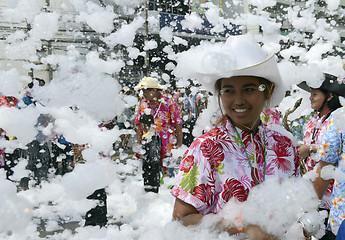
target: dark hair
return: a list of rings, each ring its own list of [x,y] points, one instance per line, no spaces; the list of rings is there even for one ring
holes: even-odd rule
[[[330,93],[332,93],[333,98],[332,96],[331,100],[327,101],[327,103],[326,103],[329,108],[333,111],[341,107],[342,107],[341,102],[340,104],[339,96],[336,94],[332,92],[330,92],[324,89],[320,88],[319,90],[321,90],[324,94],[326,97],[327,98],[328,98]]]
[[[45,85],[45,81],[42,79],[38,78],[34,78],[34,80],[38,81],[39,85],[40,86],[44,86]]]
[[[274,91],[275,87],[274,83],[273,83],[270,81],[264,78],[260,77],[258,77],[259,81],[261,84],[265,84],[266,87],[264,91],[265,96],[268,101],[270,100]]]
[[[29,83],[28,82],[28,86],[30,89],[34,86],[34,82],[35,80],[38,81],[39,86],[44,86],[45,85],[45,81],[43,79],[39,78],[33,78],[33,81]]]

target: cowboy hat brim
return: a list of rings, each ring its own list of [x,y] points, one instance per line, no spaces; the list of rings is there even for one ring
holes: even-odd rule
[[[278,68],[276,62],[274,53],[268,55],[268,56],[265,60],[258,63],[254,65],[239,69],[232,70],[228,75],[218,74],[202,74],[203,76],[199,81],[204,85],[207,90],[214,94],[216,93],[215,84],[218,79],[235,77],[236,76],[251,76],[264,78],[276,85],[271,98],[270,102],[271,106],[275,106],[279,104],[285,95],[285,89],[287,89],[283,84],[281,76]]]
[[[146,89],[148,89],[153,88],[162,90],[163,89],[162,85],[159,84],[157,79],[155,78],[149,77],[145,77],[143,78],[142,78],[138,85],[134,87],[135,90]]]

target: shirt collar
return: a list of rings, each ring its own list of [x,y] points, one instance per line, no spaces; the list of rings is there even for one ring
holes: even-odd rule
[[[224,131],[226,131],[232,135],[237,133],[236,132],[235,127],[240,135],[249,135],[251,134],[233,125],[230,120],[226,117],[225,118],[225,123],[222,128],[223,128]],[[260,124],[258,128],[258,132],[257,133],[254,137],[259,137],[261,140],[262,135],[262,131],[263,133],[265,127],[261,124]]]

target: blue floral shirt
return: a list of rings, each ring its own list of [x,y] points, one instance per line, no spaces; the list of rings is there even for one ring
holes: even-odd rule
[[[345,146],[345,134],[344,123],[340,123],[345,120],[345,107],[337,110],[332,113],[328,126],[326,128],[320,143],[318,151],[318,155],[321,161],[327,162],[331,163],[336,164],[337,168],[345,174],[345,152],[344,154]],[[332,206],[330,212],[328,229],[329,227],[335,235],[337,233],[340,225],[345,218],[345,181],[337,179],[335,180],[332,197]]]
[[[317,115],[317,112],[315,111],[307,115],[304,115],[299,118],[292,121],[291,124],[290,130],[291,132],[298,140],[303,142],[304,136],[304,131],[303,127],[309,122],[311,118]]]

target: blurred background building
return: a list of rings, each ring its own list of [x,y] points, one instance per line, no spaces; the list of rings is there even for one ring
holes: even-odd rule
[[[241,34],[247,30],[259,34],[262,30],[262,26],[254,24],[245,26],[234,25],[230,21],[240,13],[250,12],[255,14],[255,9],[249,4],[247,0],[239,1],[211,0],[138,0],[139,6],[130,11],[122,6],[116,5],[113,0],[91,0],[101,7],[112,7],[114,12],[118,14],[114,22],[114,32],[124,24],[128,24],[139,15],[143,16],[146,21],[143,27],[137,32],[133,46],[143,53],[136,59],[131,59],[126,46],[118,45],[112,48],[108,47],[102,40],[103,34],[96,32],[87,23],[74,21],[79,13],[68,0],[40,0],[41,12],[56,12],[60,13],[58,32],[53,39],[47,40],[42,39],[42,44],[40,48],[35,50],[37,54],[30,56],[24,54],[19,58],[11,56],[11,44],[9,38],[16,32],[21,31],[26,34],[32,27],[28,21],[11,22],[5,21],[2,14],[4,9],[10,7],[14,9],[20,0],[0,0],[0,70],[8,70],[14,67],[22,74],[42,78],[48,81],[53,80],[56,67],[42,62],[42,58],[55,54],[66,54],[68,46],[73,45],[84,57],[89,51],[94,50],[98,51],[101,58],[105,59],[115,53],[116,57],[125,60],[126,66],[118,73],[113,76],[123,84],[130,86],[136,84],[141,77],[154,71],[158,74],[168,76],[169,81],[174,82],[171,73],[171,68],[166,67],[169,62],[174,62],[169,57],[166,47],[171,47],[174,52],[180,52],[200,43],[204,39],[213,39],[217,41],[225,40],[227,35]],[[340,55],[344,59],[345,27],[345,19],[344,15],[345,7],[345,0],[341,0],[339,8],[330,17],[324,9],[327,5],[325,1],[318,0],[313,12],[317,18],[322,18],[340,33],[341,38],[338,44],[334,46],[334,51],[329,54]],[[286,35],[294,31],[293,27],[288,20],[287,8],[308,8],[306,1],[296,0],[277,0],[277,4],[273,7],[264,8],[272,18],[281,23],[280,34]],[[213,26],[205,16],[208,1],[220,7],[219,15],[228,21],[228,26],[221,31],[215,32]],[[186,14],[197,13],[202,19],[202,27],[194,31],[188,30],[182,26]],[[160,33],[166,26],[173,29],[173,44],[161,40]],[[305,44],[302,38],[280,43],[288,47],[297,42],[307,49],[311,47]],[[157,47],[150,49],[145,49],[145,44],[149,41],[156,41]],[[313,30],[306,27],[303,35],[307,38],[313,36]],[[22,44],[28,44],[24,38]]]

